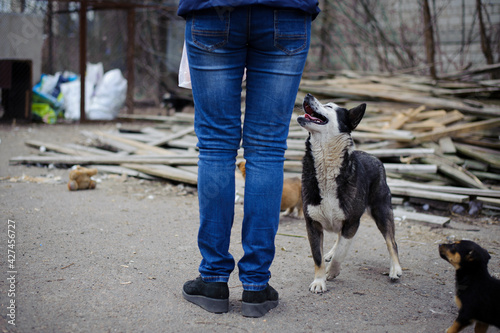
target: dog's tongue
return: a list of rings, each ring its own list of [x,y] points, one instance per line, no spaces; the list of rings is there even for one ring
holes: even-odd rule
[[[322,121],[318,118],[314,117],[307,113],[303,116],[307,119],[313,121]]]

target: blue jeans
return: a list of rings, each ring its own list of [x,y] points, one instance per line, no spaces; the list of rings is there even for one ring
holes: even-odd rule
[[[242,225],[242,243],[244,254],[238,263],[239,276],[245,290],[259,291],[265,288],[270,277],[270,267],[275,255],[275,236],[278,229],[280,206],[283,182],[283,164],[290,119],[309,47],[311,15],[295,10],[277,10],[263,6],[245,6],[234,8],[228,7],[197,11],[187,17],[185,35],[195,107],[195,129],[198,140],[199,155],[198,186],[200,225],[198,236],[198,245],[202,258],[199,270],[204,282],[227,282],[235,266],[235,260],[229,252],[230,236],[234,218],[235,180],[234,176],[237,151],[242,143],[246,165],[246,178],[244,200],[244,217]],[[243,127],[241,117],[241,102],[242,80],[246,68],[246,100]]]

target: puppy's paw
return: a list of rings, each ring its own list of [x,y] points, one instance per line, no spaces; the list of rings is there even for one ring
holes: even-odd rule
[[[326,269],[327,275],[327,280],[331,280],[337,277],[340,273],[340,263],[334,260],[328,264],[328,265]]]
[[[322,293],[327,291],[326,282],[327,281],[323,278],[317,278],[310,284],[309,289],[310,291],[314,293]]]

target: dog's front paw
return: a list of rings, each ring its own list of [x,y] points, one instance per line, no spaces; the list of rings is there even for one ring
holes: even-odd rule
[[[395,281],[399,279],[402,275],[402,268],[398,265],[394,265],[396,266],[391,266],[391,267],[390,271],[389,276],[391,280],[391,281]]]
[[[322,278],[317,278],[310,284],[309,289],[310,291],[314,293],[322,293],[327,291],[326,282],[326,280]]]

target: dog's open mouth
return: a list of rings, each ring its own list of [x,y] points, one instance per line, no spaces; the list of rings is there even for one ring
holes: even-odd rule
[[[303,106],[305,113],[304,118],[308,120],[317,124],[322,125],[326,124],[328,121],[328,119],[322,115],[314,111],[312,107],[306,102],[304,102]]]

